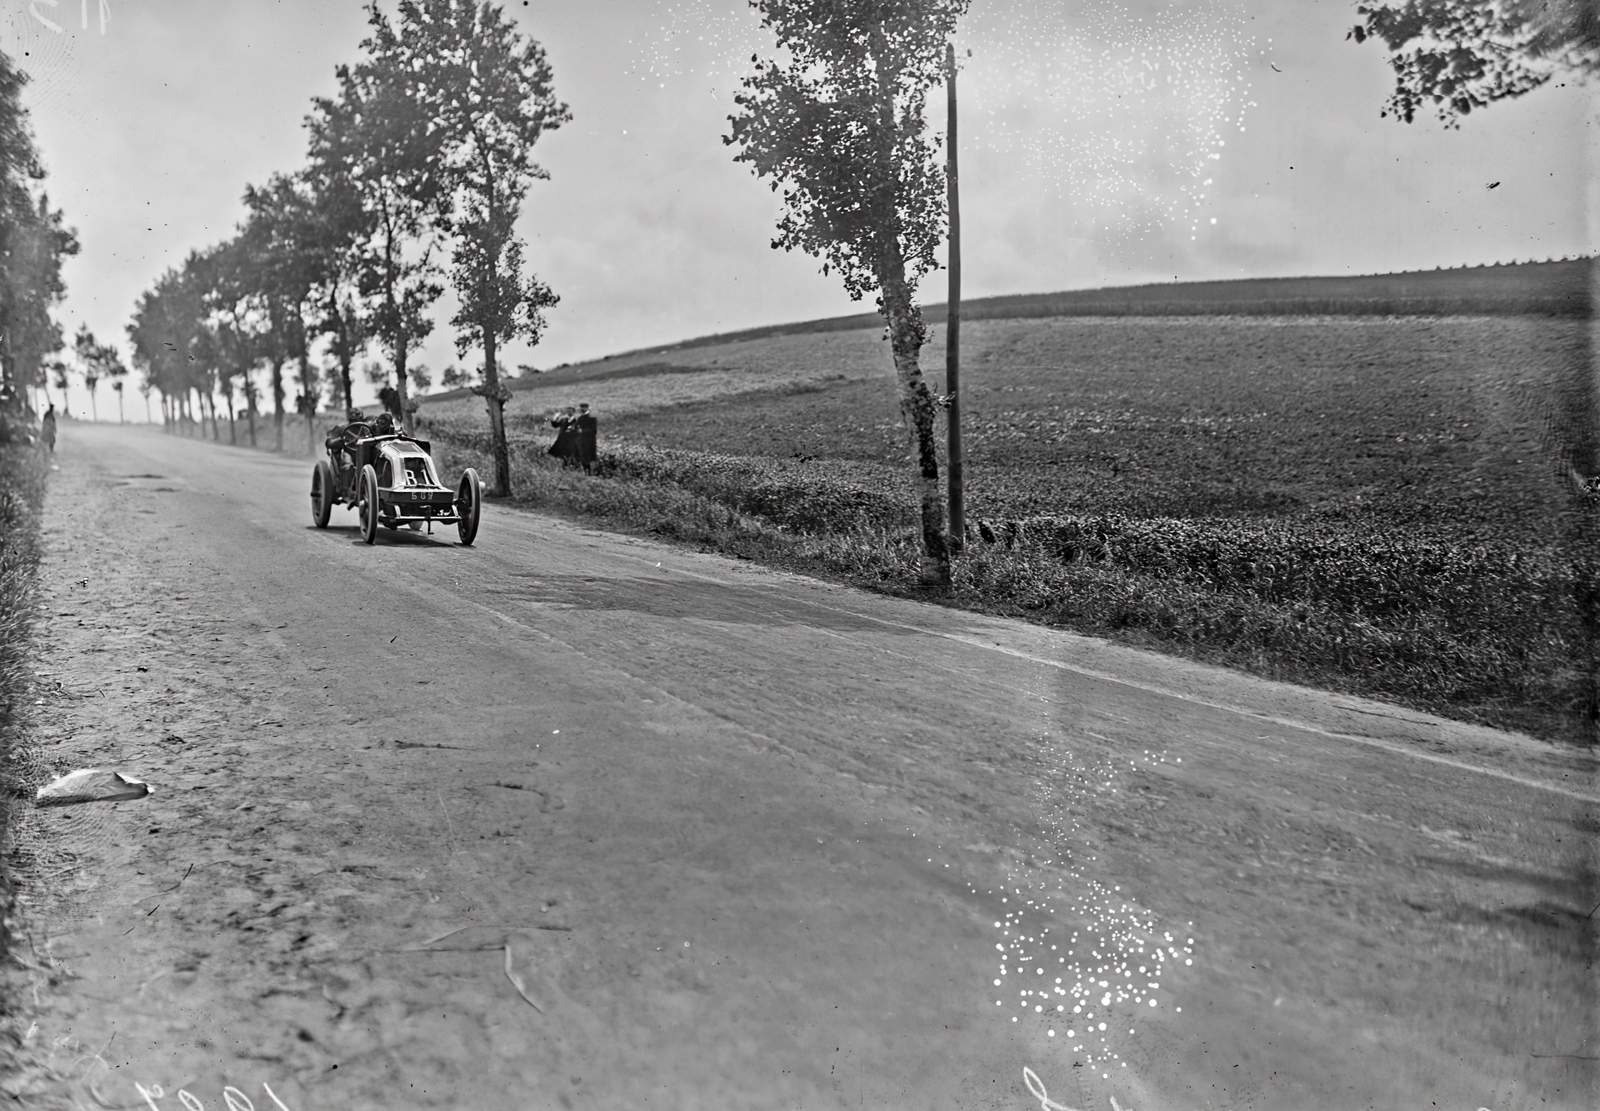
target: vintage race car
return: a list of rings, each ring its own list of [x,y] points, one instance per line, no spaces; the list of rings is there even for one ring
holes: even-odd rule
[[[440,483],[428,442],[400,433],[377,434],[370,423],[358,422],[330,432],[325,441],[328,459],[318,462],[313,473],[311,495],[313,520],[317,528],[327,528],[335,503],[358,510],[363,540],[370,545],[376,541],[379,526],[432,531],[432,524],[456,524],[461,544],[472,545],[478,531],[481,506],[481,483],[475,470],[467,467],[454,491]]]

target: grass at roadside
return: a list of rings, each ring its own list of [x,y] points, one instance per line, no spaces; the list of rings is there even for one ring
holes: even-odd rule
[[[0,926],[0,961],[10,949],[9,925],[13,891],[10,869],[15,796],[12,790],[29,720],[28,695],[31,688],[27,669],[34,612],[34,595],[40,552],[40,515],[44,494],[47,458],[36,445],[16,442],[0,444],[0,912],[4,913],[5,926]]]

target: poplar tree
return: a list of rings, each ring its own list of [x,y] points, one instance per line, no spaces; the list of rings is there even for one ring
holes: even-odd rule
[[[510,494],[510,470],[503,409],[510,395],[500,379],[500,346],[518,338],[536,345],[544,331],[544,310],[559,302],[552,290],[525,269],[525,250],[514,229],[530,184],[549,175],[531,157],[540,136],[571,120],[570,111],[555,97],[550,65],[541,44],[520,34],[499,6],[477,0],[402,0],[393,25],[372,9],[374,66],[392,74],[431,121],[440,144],[439,183],[443,187],[438,226],[452,238],[450,281],[461,306],[450,321],[456,327],[458,356],[480,346],[484,354],[483,381],[473,389],[484,397],[489,418],[494,469],[492,493]]]
[[[28,78],[4,52],[0,52],[0,402],[23,404],[34,388],[46,381],[46,360],[62,346],[62,331],[51,313],[66,292],[61,273],[62,260],[78,252],[76,236],[64,223],[61,212],[52,208],[41,186],[45,174],[20,96]]]
[[[251,275],[272,321],[275,368],[285,359],[296,364],[300,398],[321,397],[320,374],[310,359],[311,338],[319,315],[316,295],[319,285],[331,277],[335,264],[313,196],[299,179],[276,173],[264,188],[247,187],[244,200],[250,214],[241,235],[251,258]],[[282,450],[282,426],[286,393],[280,372],[274,376],[278,449]],[[311,443],[314,411],[307,413],[303,402],[297,402],[296,410],[307,416],[308,439]]]
[[[774,58],[752,58],[756,71],[745,79],[725,142],[740,149],[736,157],[782,194],[783,210],[772,247],[805,252],[823,260],[822,273],[836,272],[854,301],[874,292],[888,332],[904,422],[917,475],[922,537],[920,579],[927,586],[950,582],[950,557],[934,427],[936,402],[918,363],[928,331],[914,296],[919,279],[937,268],[935,252],[946,232],[945,177],[938,138],[928,133],[925,115],[929,90],[944,82],[946,45],[970,0],[752,0],[779,48]]]
[[[390,355],[408,427],[410,416],[407,364],[411,354],[424,342],[434,326],[427,312],[443,291],[435,258],[437,217],[440,203],[440,135],[429,109],[416,95],[415,75],[403,71],[385,51],[389,36],[387,19],[372,5],[368,12],[374,35],[362,44],[369,58],[355,69],[342,65],[336,70],[340,91],[336,98],[316,98],[306,123],[310,136],[308,175],[323,196],[342,204],[338,235],[349,243],[350,258],[346,261],[361,307],[361,326],[340,318],[345,303],[335,291],[331,310],[324,318],[347,349],[340,356],[345,385],[361,332],[377,340]]]

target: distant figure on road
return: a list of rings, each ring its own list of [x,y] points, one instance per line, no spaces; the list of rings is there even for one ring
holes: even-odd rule
[[[49,452],[53,454],[54,450],[57,432],[57,420],[53,403],[51,403],[41,421],[41,432],[42,438]]]
[[[597,455],[597,420],[589,411],[589,404],[583,403],[578,406],[578,413],[572,422],[576,433],[576,452],[577,460],[582,466],[585,474],[592,474]]]
[[[574,411],[569,407],[553,414],[550,422],[552,426],[558,430],[556,438],[549,450],[549,454],[559,459],[563,468],[569,467],[577,463],[577,434]]]

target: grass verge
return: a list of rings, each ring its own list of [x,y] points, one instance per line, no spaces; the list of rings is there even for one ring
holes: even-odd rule
[[[0,970],[0,1092],[17,1101],[26,1093],[42,1098],[38,1106],[60,1106],[39,1088],[39,1073],[23,1034],[26,959],[16,949],[18,925],[13,868],[18,811],[25,794],[19,785],[25,780],[26,738],[31,725],[29,664],[37,578],[41,550],[40,521],[49,459],[35,444],[15,440],[0,444]]]
[[[884,592],[1060,627],[1283,680],[1373,697],[1463,720],[1559,739],[1593,743],[1595,694],[1591,602],[1599,573],[1593,545],[1528,548],[1503,541],[1466,545],[1337,524],[1082,515],[975,521],[951,591],[933,597],[917,586],[917,536],[908,493],[886,487],[870,465],[858,475],[840,461],[779,460],[627,446],[603,455],[595,477],[551,466],[537,441],[525,441],[513,453],[514,502],[609,527],[655,535]],[[489,462],[480,448],[440,438],[434,447],[445,474]],[[1594,534],[1592,513],[1577,521],[1579,533]]]
[[[0,850],[0,898],[8,912],[11,905],[10,836],[16,799],[11,787],[29,719],[27,697],[31,688],[27,667],[30,652],[36,578],[40,555],[40,520],[47,468],[46,456],[34,445],[14,442],[0,445],[0,832]],[[0,930],[0,959],[8,947],[8,931]]]

